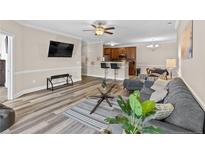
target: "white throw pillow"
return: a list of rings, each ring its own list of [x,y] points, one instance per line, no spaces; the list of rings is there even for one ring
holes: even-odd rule
[[[156,106],[156,111],[154,115],[154,119],[161,120],[162,120],[166,118],[173,112],[174,108],[174,107],[171,103],[167,103],[165,104],[156,104],[155,108]]]
[[[152,89],[156,91],[159,90],[166,89],[166,87],[169,82],[169,80],[167,80],[157,79],[154,83],[151,88]]]
[[[159,90],[158,90],[152,93],[150,97],[150,100],[152,100],[156,102],[159,102],[163,100],[166,96],[168,92],[167,90],[163,89]]]

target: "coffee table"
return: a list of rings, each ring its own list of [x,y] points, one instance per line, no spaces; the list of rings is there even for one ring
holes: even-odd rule
[[[99,99],[97,102],[96,106],[91,110],[90,114],[94,113],[101,103],[105,100],[110,107],[112,107],[111,103],[110,103],[109,99],[113,99],[114,97],[109,95],[112,90],[116,85],[117,84],[111,84],[113,85],[109,86],[105,89],[104,90],[104,91],[99,88],[96,89],[100,92],[100,95],[93,96],[89,96],[89,98]]]

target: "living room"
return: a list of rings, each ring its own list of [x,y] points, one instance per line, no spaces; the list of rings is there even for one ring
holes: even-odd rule
[[[167,20],[115,20],[107,18],[97,19],[90,20],[34,20],[16,19],[0,20],[0,117],[0,134],[98,134],[102,136],[106,134],[150,134],[205,134],[205,101],[203,76],[205,75],[204,67],[204,55],[205,20],[193,20],[194,18],[183,20],[171,18]]]
[[[15,37],[16,43],[14,44],[15,52],[13,55],[15,75],[13,78],[13,100],[4,102],[3,104],[8,104],[14,111],[16,115],[14,126],[4,132],[19,132],[12,129],[13,127],[18,130],[15,126],[21,123],[21,119],[30,116],[36,111],[44,110],[44,106],[38,105],[38,110],[32,109],[24,113],[21,109],[26,109],[25,106],[32,108],[32,103],[28,104],[20,102],[21,106],[14,102],[28,96],[31,101],[41,100],[41,96],[36,94],[49,94],[49,90],[44,90],[46,87],[46,78],[60,75],[68,73],[73,77],[71,79],[74,86],[80,82],[86,82],[90,76],[92,80],[97,79],[101,82],[108,80],[117,81],[121,88],[117,93],[111,95],[116,96],[124,87],[127,91],[127,95],[131,94],[130,91],[139,90],[143,88],[138,88],[146,79],[155,81],[159,78],[163,78],[162,75],[158,76],[148,73],[147,69],[151,70],[156,68],[159,70],[165,70],[166,80],[177,77],[181,77],[201,107],[204,108],[202,90],[202,83],[197,86],[191,86],[200,83],[202,76],[192,77],[192,73],[187,75],[186,63],[198,56],[202,58],[198,45],[193,39],[194,46],[193,47],[194,55],[189,56],[184,59],[180,57],[182,46],[180,41],[184,39],[181,35],[186,32],[187,27],[191,25],[191,32],[196,37],[202,37],[202,32],[196,33],[200,26],[203,26],[204,21],[156,21],[90,21],[91,26],[85,26],[90,32],[84,31],[84,26],[88,21],[13,21],[1,21],[1,28],[5,33]],[[126,42],[116,45],[109,45],[106,40],[123,41],[116,36],[121,35],[121,30],[115,30],[125,24],[131,31],[135,30],[127,25],[131,25],[137,24],[139,29],[145,25],[153,25],[144,29],[143,34],[149,29],[153,29],[147,37],[145,34],[143,38],[138,38],[136,43],[130,45],[128,39],[126,39],[129,45],[124,45]],[[50,55],[51,45],[52,41],[74,44],[72,55],[68,58],[62,57],[62,58],[55,55]],[[42,26],[55,25],[62,25],[63,22],[69,23],[69,25],[77,27],[79,31],[83,34],[81,38],[73,35],[66,35],[59,32],[55,32],[50,29],[46,29]],[[95,36],[92,29],[102,24],[108,22],[102,26],[109,26],[109,22],[112,23],[111,27],[112,33],[120,33],[112,36]],[[74,90],[65,88],[56,94],[52,93],[51,97],[46,99],[57,98],[57,102],[62,101],[55,95],[69,90],[74,94]],[[105,39],[105,43],[91,43],[83,41],[93,36],[97,41]],[[130,74],[131,64],[136,63],[134,67],[134,74]],[[194,69],[200,62],[199,57],[196,62],[191,65]],[[35,133],[35,131],[28,132],[32,127],[19,133]],[[48,79],[47,86],[55,84]],[[130,48],[134,49],[134,53],[129,56]],[[102,68],[102,63],[109,65],[107,68]],[[118,69],[112,68],[112,64],[117,64]],[[115,58],[106,56],[112,55],[118,53]],[[123,50],[125,56],[119,54]],[[125,80],[131,80],[125,85]],[[111,54],[107,50],[114,50]],[[138,83],[138,80],[143,80],[142,83]],[[46,100],[43,96],[42,102]],[[137,28],[135,33],[139,33]],[[127,36],[127,38],[132,38],[132,36]],[[16,109],[11,107],[16,105]],[[173,61],[170,66],[170,60]],[[83,72],[83,78],[80,77]],[[37,97],[32,99],[33,95]],[[122,59],[118,59],[121,55]],[[83,97],[87,97],[93,93]],[[153,34],[154,32],[160,35]],[[158,37],[162,40],[157,40]],[[136,70],[139,70],[138,75]],[[42,25],[38,27],[35,25]],[[17,109],[21,111],[19,113]],[[36,133],[40,131],[36,130]],[[161,37],[166,35],[166,37]]]

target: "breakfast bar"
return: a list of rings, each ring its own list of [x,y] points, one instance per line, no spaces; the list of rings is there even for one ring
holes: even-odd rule
[[[117,61],[118,62],[110,61],[104,61],[106,62],[102,62],[100,63],[105,63],[107,67],[106,72],[106,78],[109,79],[115,79],[116,77],[116,80],[121,80],[128,79],[129,77],[129,70],[128,63],[125,61],[119,61],[121,62]],[[113,69],[113,66],[117,66],[117,69]],[[104,71],[102,67],[101,70],[104,74],[105,69]]]

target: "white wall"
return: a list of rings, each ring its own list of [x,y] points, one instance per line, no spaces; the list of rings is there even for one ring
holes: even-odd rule
[[[81,40],[70,37],[48,32],[43,31],[23,26],[16,23],[12,21],[0,21],[0,31],[9,33],[14,35],[14,58],[15,56],[14,62],[15,72],[14,81],[15,83],[14,88],[15,86],[14,92],[17,97],[25,93],[45,88],[46,84],[46,77],[57,74],[68,73],[72,74],[74,81],[81,80]],[[48,58],[48,49],[50,40],[58,41],[63,42],[70,43],[74,43],[74,49],[72,58]]]
[[[82,71],[84,75],[92,76],[96,76],[104,73],[100,68],[100,62],[102,61],[103,53],[103,44],[99,43],[95,44],[83,44],[82,47]]]
[[[137,48],[137,67],[142,69],[142,73],[144,73],[146,68],[149,67],[154,67],[165,68],[166,64],[166,59],[171,58],[176,58],[177,60],[177,42],[175,43],[168,43],[160,44],[160,46],[152,51],[149,47],[148,49],[145,45],[138,45]],[[175,73],[176,75],[176,72]]]
[[[0,59],[8,60],[7,59],[7,55],[5,45],[5,41],[6,35],[0,34]]]
[[[146,68],[149,67],[154,67],[165,68],[166,63],[166,59],[171,58],[176,58],[176,60],[178,56],[177,53],[177,42],[171,42],[173,43],[168,43],[160,44],[160,47],[156,49],[153,51],[145,46],[146,45],[137,45],[137,67],[139,67],[142,69],[142,73],[144,73]],[[97,57],[101,57],[99,58],[102,59],[103,53],[103,45],[101,44],[83,44],[82,47],[82,70],[83,74],[92,76],[99,75],[97,76],[105,75],[102,73],[104,73],[100,68],[100,61],[97,61]],[[177,77],[177,67],[174,72],[173,70],[173,75]],[[94,62],[94,65],[92,65],[92,62]],[[87,56],[87,60],[86,62],[86,58]]]
[[[205,89],[204,91],[205,83],[205,67],[204,69],[205,63],[205,27],[205,21],[194,21],[193,26],[193,58],[184,60],[185,59],[181,59],[180,52],[181,52],[180,48],[182,32],[189,21],[181,21],[178,30],[178,48],[180,64],[181,68],[180,67],[181,76],[184,80],[197,99],[204,109],[205,109]]]

